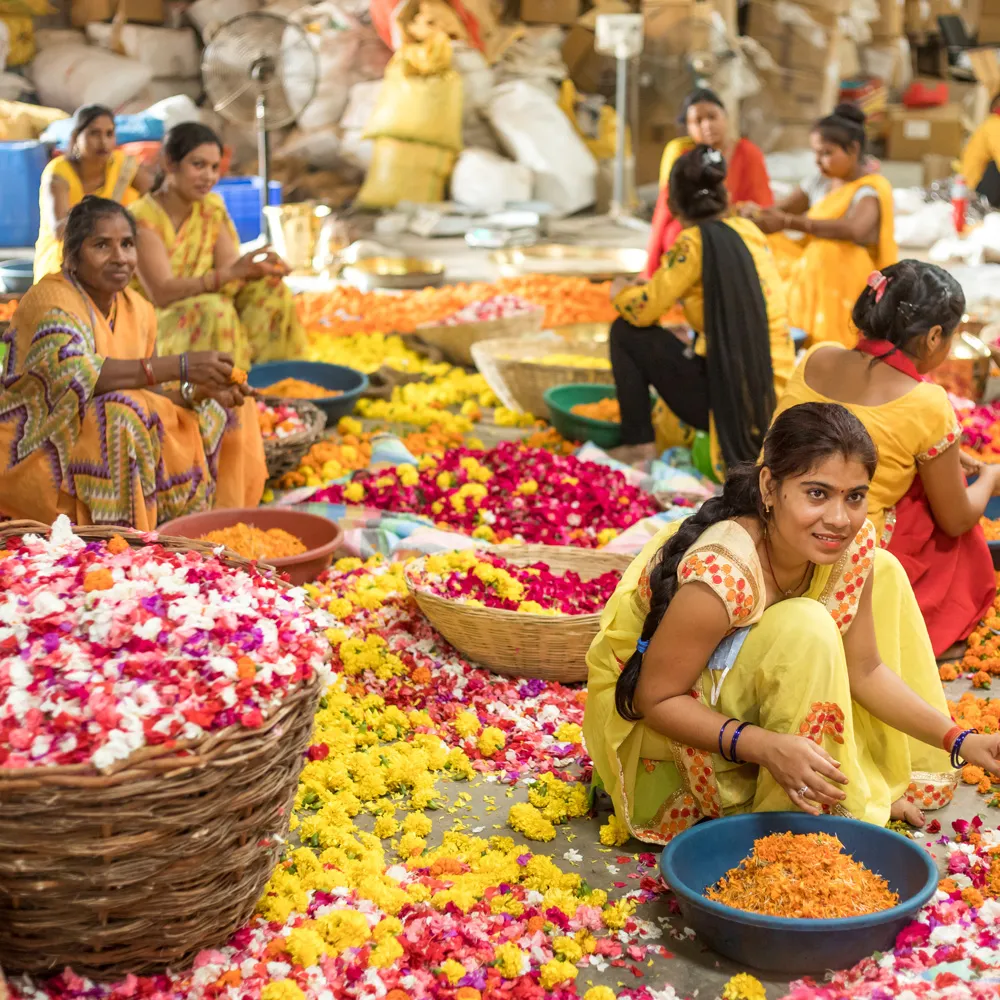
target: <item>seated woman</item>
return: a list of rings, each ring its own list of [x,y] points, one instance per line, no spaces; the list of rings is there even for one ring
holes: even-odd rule
[[[680,157],[670,173],[669,188],[671,210],[686,226],[649,282],[626,285],[620,281],[612,286],[613,301],[620,315],[610,330],[610,353],[621,414],[623,447],[615,455],[626,462],[654,458],[658,450],[649,401],[649,386],[653,386],[676,419],[711,434],[713,466],[721,480],[723,465],[756,457],[777,398],[794,367],[794,352],[786,316],[784,290],[765,239],[752,221],[729,216],[725,161],[717,150],[701,145]],[[696,335],[693,347],[656,323],[679,300]]]
[[[788,286],[788,315],[791,328],[804,331],[810,342],[833,341],[852,347],[857,337],[849,322],[853,305],[873,267],[880,270],[899,260],[895,239],[892,185],[883,177],[869,171],[865,153],[865,115],[853,105],[841,104],[832,115],[818,121],[811,136],[819,173],[778,204],[776,209],[746,210],[765,233],[775,234],[771,241]],[[784,229],[806,234],[804,241],[796,242],[783,234]]]
[[[985,466],[973,486],[966,486],[960,450],[961,430],[945,389],[925,380],[925,375],[948,358],[951,340],[965,310],[965,295],[954,277],[935,265],[906,260],[875,273],[854,307],[853,322],[863,337],[852,351],[836,345],[819,345],[808,352],[796,369],[776,410],[780,413],[803,402],[838,402],[860,418],[877,446],[879,461],[868,496],[868,516],[875,527],[877,539],[903,563],[937,656],[968,636],[992,605],[997,587],[991,557],[979,521],[991,496],[1000,491],[1000,466]]]
[[[62,513],[78,524],[112,524],[153,531],[159,523],[213,506],[242,507],[259,504],[266,478],[266,467],[255,403],[245,386],[232,383],[233,359],[215,351],[157,357],[155,312],[146,299],[128,288],[136,267],[136,225],[127,210],[113,201],[88,196],[71,211],[65,231],[63,273],[46,276],[26,293],[0,341],[3,392],[0,396],[0,514],[50,522]],[[180,382],[178,390],[163,386]]]
[[[960,759],[1000,773],[1000,735],[965,734],[950,720],[930,643],[909,583],[897,560],[875,544],[875,530],[866,517],[867,496],[876,466],[876,449],[860,421],[839,404],[805,404],[784,412],[768,431],[761,462],[731,468],[722,496],[707,501],[695,515],[665,527],[634,560],[602,613],[601,630],[590,648],[584,734],[598,781],[610,792],[617,816],[635,837],[662,844],[700,820],[733,813],[798,809],[814,814],[831,811],[883,826],[892,817],[922,825],[920,806],[934,808],[951,801]]]
[[[732,136],[730,120],[720,98],[712,90],[700,88],[691,92],[684,101],[679,120],[680,125],[686,129],[687,135],[673,140],[665,146],[660,169],[660,192],[654,213],[648,247],[648,258],[643,277],[650,278],[659,266],[662,258],[672,247],[684,226],[671,210],[669,198],[669,179],[671,171],[678,158],[698,145],[708,146],[721,152],[728,166],[726,184],[731,204],[753,203],[762,207],[772,207],[773,199],[764,156],[761,150],[749,140]]]
[[[171,128],[163,143],[164,170],[152,190],[131,209],[139,224],[138,271],[142,286],[158,311],[159,343],[164,351],[211,350],[229,352],[238,368],[249,368],[252,363],[292,358],[303,355],[307,339],[294,307],[292,292],[282,280],[288,269],[273,253],[256,251],[240,256],[238,235],[220,196],[211,192],[219,178],[222,144],[213,131],[202,124],[189,122]]]
[[[985,197],[993,208],[1000,208],[1000,93],[992,99],[989,116],[973,133],[966,145],[962,156],[960,172],[969,189]]]
[[[114,111],[100,105],[87,105],[76,110],[66,154],[50,160],[42,174],[40,192],[40,229],[35,251],[34,278],[36,282],[47,274],[60,272],[62,264],[63,233],[70,210],[88,195],[95,195],[129,205],[152,187],[152,177],[137,161],[116,147]]]

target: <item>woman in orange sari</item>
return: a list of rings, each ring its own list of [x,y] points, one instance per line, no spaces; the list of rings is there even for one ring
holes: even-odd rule
[[[732,138],[729,118],[720,98],[710,89],[699,88],[689,93],[681,109],[680,124],[686,128],[687,135],[668,142],[662,157],[659,180],[660,191],[654,214],[647,250],[648,258],[643,277],[649,279],[659,267],[663,256],[671,249],[684,227],[682,221],[674,216],[670,208],[668,183],[671,171],[678,158],[698,145],[704,145],[720,151],[727,164],[726,186],[731,204],[751,203],[766,208],[774,204],[763,152],[747,138]]]
[[[232,358],[212,351],[160,357],[156,353],[156,319],[152,306],[128,287],[136,267],[136,226],[128,211],[114,201],[89,196],[72,210],[66,224],[63,273],[47,275],[23,297],[7,331],[0,339],[0,515],[51,522],[62,513],[78,524],[113,524],[153,531],[159,523],[213,506],[255,506],[261,498],[267,473],[255,404],[244,386],[234,383]]]
[[[819,172],[780,203],[775,209],[744,209],[765,233],[773,234],[770,242],[788,285],[789,321],[792,328],[804,331],[810,344],[831,340],[850,347],[857,343],[857,332],[851,325],[851,311],[872,270],[880,270],[899,260],[895,239],[892,186],[886,178],[867,171],[865,151],[865,116],[855,105],[841,104],[831,116],[819,120],[810,136]],[[785,230],[805,234],[805,239],[798,243],[785,235]]]

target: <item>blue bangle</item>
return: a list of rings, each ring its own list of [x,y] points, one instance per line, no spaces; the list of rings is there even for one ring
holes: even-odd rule
[[[645,653],[649,645],[649,640],[640,639],[636,644],[636,648],[637,652],[641,655]]]
[[[731,722],[740,721],[735,717],[726,720],[719,732],[718,743],[720,757],[721,756],[726,762],[734,762],[727,757],[723,748],[723,737],[726,729]]]
[[[967,736],[978,733],[977,729],[967,729],[958,735],[953,744],[951,752],[951,761],[952,767],[957,770],[964,765],[959,755],[961,748]]]
[[[752,723],[746,722],[742,722],[737,728],[732,738],[730,746],[730,762],[738,764],[744,764],[746,762],[738,758],[736,752],[737,742],[743,730]]]

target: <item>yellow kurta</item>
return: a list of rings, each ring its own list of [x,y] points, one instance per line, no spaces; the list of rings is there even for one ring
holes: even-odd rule
[[[130,206],[139,198],[139,194],[131,185],[139,166],[138,161],[118,149],[111,154],[107,164],[104,184],[92,194]],[[62,239],[55,236],[49,224],[47,205],[42,195],[40,230],[35,250],[34,271],[35,283],[47,274],[60,272],[62,264]],[[65,181],[69,189],[69,207],[73,207],[83,200],[85,194],[79,175],[66,156],[59,156],[48,163],[43,171],[41,181],[41,191],[45,192],[53,176]]]
[[[82,290],[60,274],[46,276],[23,297],[7,331],[0,339],[0,364],[6,387],[0,399],[0,513],[13,518],[29,518],[50,523],[62,512],[77,524],[116,524],[149,531],[164,521],[216,505],[224,507],[257,506],[266,480],[266,464],[254,400],[247,400],[241,410],[231,416],[218,404],[209,400],[188,411],[153,390],[133,389],[94,394],[105,358],[125,360],[153,357],[156,344],[156,318],[150,303],[129,289],[117,296],[113,328]]]
[[[775,410],[775,419],[787,409],[805,402],[838,403],[846,407],[862,422],[877,447],[879,460],[868,497],[868,516],[875,526],[884,545],[888,544],[894,522],[894,507],[909,490],[918,471],[919,464],[932,459],[959,440],[961,433],[955,412],[943,387],[931,383],[919,382],[901,397],[877,406],[868,406],[832,399],[815,391],[806,383],[805,372],[810,358],[816,349],[835,345],[821,344],[807,353],[795,370]]]
[[[727,606],[732,630],[711,659],[692,695],[726,715],[779,732],[812,738],[837,759],[850,782],[842,788],[847,798],[836,811],[883,825],[895,800],[905,795],[927,809],[949,803],[957,780],[946,752],[916,742],[880,722],[852,701],[842,636],[853,622],[853,610],[868,575],[874,570],[873,613],[881,658],[920,696],[947,715],[947,707],[927,633],[909,583],[898,561],[875,545],[875,530],[868,521],[836,566],[816,567],[807,595],[764,608],[764,576],[751,536],[738,522],[724,521],[710,527],[687,553],[678,570],[680,585],[697,580],[710,586]],[[679,745],[640,722],[626,722],[615,711],[614,690],[621,669],[634,652],[648,611],[649,565],[679,526],[677,521],[663,528],[633,561],[603,611],[600,631],[588,652],[589,680],[583,731],[597,779],[611,795],[617,816],[639,840],[661,844],[703,819],[739,812],[795,809],[767,769],[725,762],[719,755]]]
[[[616,299],[614,305],[627,321],[636,326],[652,326],[678,302],[682,305],[686,319],[698,335],[694,348],[696,355],[705,356],[707,352],[704,313],[704,289],[702,281],[702,242],[700,229],[693,227],[681,232],[672,248],[664,257],[660,267],[646,284],[625,289]],[[795,350],[790,334],[785,289],[766,238],[752,221],[734,217],[724,220],[742,239],[750,252],[761,286],[767,314],[775,392],[780,397],[795,366]],[[694,431],[681,424],[667,408],[658,404],[653,418],[657,433],[657,446],[661,449],[677,444],[689,447]],[[724,464],[713,427],[712,434],[712,462],[718,478],[724,478]]]
[[[992,113],[973,133],[966,145],[961,160],[961,172],[970,192],[975,192],[982,179],[989,164],[994,162],[1000,169],[1000,114]]]
[[[249,368],[253,363],[303,357],[306,345],[306,335],[297,315],[291,291],[281,278],[273,277],[244,282],[231,282],[218,292],[190,296],[158,311],[159,342],[162,353],[180,353],[190,350],[214,350],[232,353],[236,367]],[[153,194],[145,195],[133,206],[132,211],[140,225],[156,233],[165,245],[175,277],[192,278],[202,277],[215,267],[215,247],[221,231],[228,232],[235,247],[239,247],[238,235],[220,196],[212,193],[194,205],[191,213],[177,231]]]
[[[850,241],[808,237],[796,242],[782,232],[769,238],[782,274],[787,280],[788,298],[788,317],[791,327],[805,331],[810,344],[831,341],[853,347],[859,337],[850,317],[857,299],[864,289],[872,269],[881,269],[897,262],[899,255],[894,233],[894,206],[891,183],[882,176],[872,174],[861,177],[834,190],[810,208],[806,216],[811,219],[830,221],[843,218],[849,210],[855,194],[861,187],[870,186],[876,190],[880,208],[879,238],[873,246],[863,247]]]

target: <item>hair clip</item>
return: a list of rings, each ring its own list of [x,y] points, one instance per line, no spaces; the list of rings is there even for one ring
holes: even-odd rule
[[[714,165],[721,164],[723,160],[722,154],[717,150],[711,147],[706,149],[703,155],[703,164],[710,164]]]
[[[636,645],[636,649],[638,653],[643,654],[645,653],[647,649],[649,644],[649,640],[640,639]]]
[[[890,279],[877,269],[876,271],[871,272],[867,280],[867,286],[874,291],[876,303],[880,302],[884,294]]]

